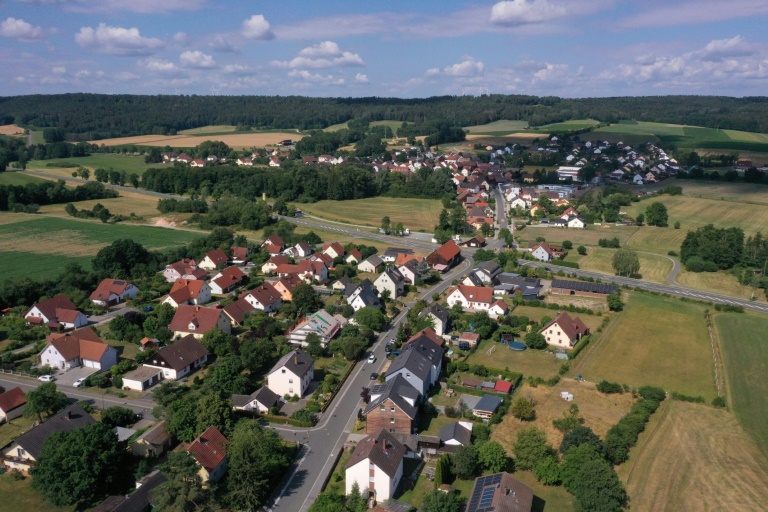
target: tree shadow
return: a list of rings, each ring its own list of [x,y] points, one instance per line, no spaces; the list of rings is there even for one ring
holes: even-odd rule
[[[546,501],[539,497],[534,495],[532,505],[531,511],[534,512],[544,512]]]
[[[285,496],[289,496],[294,494],[302,488],[307,479],[307,470],[301,469],[296,472],[292,480],[288,486],[287,486],[283,495]],[[277,489],[282,488],[279,485]]]

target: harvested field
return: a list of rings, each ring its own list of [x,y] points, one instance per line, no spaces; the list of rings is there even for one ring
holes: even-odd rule
[[[667,390],[693,396],[702,396],[708,401],[716,396],[712,355],[704,314],[707,306],[640,292],[631,292],[623,311],[615,316],[603,333],[595,337],[590,344],[580,355],[570,373],[597,382],[603,379],[633,386],[656,385]]]
[[[647,429],[641,435],[637,446],[630,453],[630,460],[619,469],[620,478],[625,481],[631,500],[631,510],[638,512],[681,511],[748,511],[763,510],[768,502],[768,487],[765,476],[768,472],[768,461],[732,415],[726,411],[702,404],[668,401],[652,416]]]
[[[8,125],[0,125],[0,135],[13,136],[24,136],[24,128],[18,126],[14,124]]]
[[[749,183],[716,183],[692,180],[679,180],[678,183],[683,187],[683,194],[687,196],[729,201],[744,203],[768,204],[768,185],[755,184]]]
[[[64,178],[71,177],[73,171],[79,166],[87,167],[91,170],[91,180],[95,179],[92,171],[98,168],[111,169],[121,171],[125,171],[129,174],[134,173],[141,175],[149,168],[162,166],[162,164],[147,164],[143,156],[135,155],[128,155],[108,153],[97,153],[84,157],[75,157],[59,159],[41,160],[30,161],[27,168],[54,174],[61,174]]]
[[[720,293],[727,295],[748,299],[752,298],[752,287],[741,285],[736,277],[730,274],[723,272],[700,272],[702,273],[689,272],[683,269],[676,278],[676,282],[682,285],[702,290]],[[762,301],[767,300],[763,289],[755,289],[755,300]]]
[[[299,140],[304,136],[295,132],[264,132],[262,133],[239,133],[220,135],[199,136],[183,135],[168,136],[164,135],[148,135],[107,139],[90,142],[101,145],[114,146],[131,144],[141,146],[188,148],[195,147],[208,140],[222,141],[234,149],[243,149],[253,147],[263,147],[275,144],[286,139]]]
[[[611,239],[615,237],[619,239],[622,245],[627,243],[639,228],[635,226],[624,226],[602,225],[600,226],[592,226],[588,229],[565,229],[561,228],[528,226],[522,230],[516,231],[516,235],[520,237],[523,241],[531,242],[535,241],[538,237],[544,237],[547,242],[556,244],[560,244],[564,240],[569,240],[573,242],[574,250],[580,245],[591,246],[597,246],[599,239],[604,238]]]
[[[502,136],[496,135],[491,136],[480,134],[467,134],[467,140],[476,142],[480,142],[495,145],[502,145],[519,141],[529,143],[531,140],[543,137],[541,133],[515,132]]]
[[[487,124],[463,127],[464,130],[471,134],[481,134],[499,135],[509,133],[516,133],[528,128],[528,124],[526,121],[514,120],[499,120]]]
[[[90,210],[98,203],[103,205],[113,214],[119,214],[127,216],[134,212],[137,216],[152,217],[160,215],[157,209],[157,198],[137,193],[133,194],[120,191],[121,196],[116,198],[95,200],[82,201],[73,203],[76,208]],[[65,204],[54,204],[42,206],[38,213],[64,217],[69,217],[64,210]]]
[[[364,199],[340,201],[324,200],[309,204],[296,204],[302,211],[311,215],[335,221],[379,227],[384,216],[389,216],[392,224],[402,222],[405,227],[413,231],[422,230],[431,231],[437,223],[443,205],[439,200],[377,197]]]
[[[640,262],[640,273],[644,281],[649,281],[659,283],[666,283],[666,277],[672,269],[673,265],[672,261],[662,256],[643,253],[638,253],[638,258]],[[615,274],[612,264],[613,258],[615,251],[610,249],[594,249],[578,261],[581,269],[605,273],[611,275]]]

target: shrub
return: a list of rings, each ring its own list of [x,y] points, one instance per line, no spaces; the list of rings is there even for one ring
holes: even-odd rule
[[[620,384],[606,381],[607,380],[603,380],[598,383],[596,387],[598,391],[607,394],[623,393],[623,388]]]
[[[713,399],[711,403],[715,407],[722,408],[726,407],[726,402],[724,397],[720,396],[718,396]]]
[[[643,386],[638,389],[640,396],[646,400],[654,401],[658,403],[662,402],[666,397],[666,392],[662,389],[658,387],[650,386]]]
[[[704,397],[700,396],[693,396],[672,392],[672,397],[676,400],[695,403],[705,403]]]

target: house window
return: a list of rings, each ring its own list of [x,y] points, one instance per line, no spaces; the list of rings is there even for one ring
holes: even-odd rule
[[[375,482],[375,476],[370,476],[369,478],[369,482]]]
[[[393,417],[391,418],[390,419],[390,423],[393,424],[395,423],[395,418]]]
[[[406,378],[410,378],[411,376],[411,374],[410,373],[406,373]]]
[[[289,379],[289,384],[292,384],[293,383],[293,379]]]
[[[289,388],[289,394],[293,394],[293,388]]]
[[[395,407],[393,406],[391,406],[390,409],[391,412],[394,412],[395,411]]]
[[[380,410],[381,411],[385,411],[386,407],[383,405],[381,405]]]
[[[281,372],[281,373],[285,374],[286,373],[286,369],[282,369]]]

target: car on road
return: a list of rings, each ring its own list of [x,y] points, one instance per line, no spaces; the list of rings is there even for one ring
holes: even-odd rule
[[[370,354],[367,360],[368,363],[371,364],[375,362],[376,361],[376,357],[374,354]]]
[[[51,375],[42,375],[38,377],[38,381],[39,380],[43,382],[53,382],[55,379],[56,378]]]
[[[84,382],[85,382],[86,378],[82,378],[78,379],[73,383],[73,387],[81,387]]]
[[[370,376],[370,380],[376,380],[378,378],[378,374],[376,372],[372,372]]]

